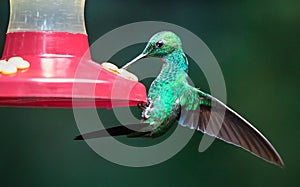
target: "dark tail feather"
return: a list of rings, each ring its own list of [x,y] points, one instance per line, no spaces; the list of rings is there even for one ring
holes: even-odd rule
[[[148,126],[150,124],[143,123],[139,123],[141,124],[132,124],[124,126],[118,126],[100,130],[91,132],[77,136],[73,139],[76,140],[80,140],[98,138],[112,136],[116,136],[127,135],[133,133],[139,132],[139,130]]]

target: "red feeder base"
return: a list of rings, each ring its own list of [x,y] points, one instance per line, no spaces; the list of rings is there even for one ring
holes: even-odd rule
[[[0,106],[51,107],[105,107],[109,108],[117,106],[131,106],[136,105],[141,102],[147,103],[145,86],[140,83],[125,79],[102,68],[99,64],[92,61],[90,57],[87,35],[83,34],[76,34],[60,32],[16,32],[12,33],[8,33],[2,58],[7,61],[10,57],[19,56],[30,63],[30,67],[25,70],[21,70],[14,74],[10,75],[4,75],[0,73]]]

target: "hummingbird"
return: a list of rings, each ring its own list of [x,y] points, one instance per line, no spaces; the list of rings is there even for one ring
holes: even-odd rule
[[[73,139],[79,140],[109,136],[115,136],[126,135],[129,137],[159,137],[168,131],[177,121],[179,125],[193,129],[217,138],[226,142],[242,148],[259,157],[273,164],[283,167],[284,165],[283,161],[278,153],[269,141],[252,125],[237,113],[213,96],[198,89],[192,86],[188,82],[188,60],[183,50],[181,39],[174,33],[170,31],[161,31],[151,37],[141,54],[125,65],[121,68],[126,69],[131,65],[144,58],[151,57],[156,57],[161,59],[163,63],[161,70],[159,74],[152,83],[148,91],[148,103],[137,105],[143,110],[142,115],[142,119],[140,124],[123,125],[96,131],[77,136]],[[211,118],[213,124],[209,126],[208,123]]]

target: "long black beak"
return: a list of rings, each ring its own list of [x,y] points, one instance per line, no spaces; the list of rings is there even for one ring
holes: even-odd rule
[[[136,62],[141,59],[146,57],[147,55],[148,54],[143,54],[143,53],[139,55],[135,58],[123,66],[122,69],[127,69],[128,67]]]

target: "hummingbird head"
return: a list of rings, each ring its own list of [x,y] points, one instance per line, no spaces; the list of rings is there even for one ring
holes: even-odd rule
[[[163,31],[157,33],[151,37],[142,53],[124,66],[122,68],[126,69],[129,66],[139,60],[143,58],[150,57],[157,57],[161,58],[171,53],[176,50],[178,50],[182,51],[182,44],[180,38],[174,33],[170,31]]]
[[[158,33],[157,33],[153,36],[150,39],[142,54],[146,55],[150,57],[158,57],[160,58],[166,55],[171,53],[175,50],[182,50],[182,46],[180,38],[174,33],[169,31],[163,31]]]

